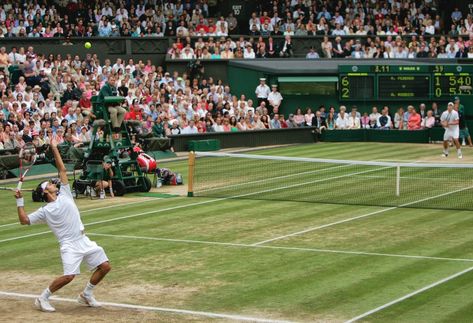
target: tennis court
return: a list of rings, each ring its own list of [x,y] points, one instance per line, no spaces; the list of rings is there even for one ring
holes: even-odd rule
[[[109,303],[101,310],[82,308],[70,302],[82,289],[88,277],[86,272],[58,293],[61,300],[52,301],[58,312],[50,315],[37,312],[32,305],[32,295],[40,292],[61,270],[57,243],[46,226],[21,227],[16,221],[16,207],[10,192],[0,192],[0,275],[0,309],[8,320],[46,319],[50,321],[79,320],[116,321],[253,321],[344,322],[358,320],[368,322],[435,322],[471,320],[473,280],[473,215],[471,198],[473,174],[471,168],[408,168],[400,171],[400,195],[396,198],[396,168],[380,165],[294,163],[290,161],[277,161],[222,158],[222,162],[214,163],[216,158],[207,156],[211,163],[196,161],[196,197],[157,198],[150,196],[128,196],[104,201],[82,198],[77,200],[88,235],[104,247],[112,263],[112,272],[95,291],[97,299]],[[247,152],[254,155],[406,163],[473,163],[473,151],[464,148],[464,159],[460,161],[453,157],[442,159],[440,145],[361,143],[325,143],[310,145],[301,145]],[[160,165],[184,173],[187,169],[187,160]],[[26,202],[26,210],[31,211],[40,205]]]

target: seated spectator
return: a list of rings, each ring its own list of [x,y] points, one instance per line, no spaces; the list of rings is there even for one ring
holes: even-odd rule
[[[352,109],[352,110],[348,119],[349,127],[349,129],[360,129],[361,127],[360,119],[357,115],[357,113],[356,109]]]
[[[407,130],[417,130],[421,129],[421,122],[422,120],[420,114],[418,114],[413,106],[409,106],[408,108],[409,114]]]
[[[316,127],[319,133],[324,130],[326,129],[326,125],[325,118],[321,116],[323,115],[319,109],[318,111],[316,111],[315,115],[312,120],[311,123],[313,127]]]
[[[294,114],[289,114],[288,119],[286,121],[287,127],[290,128],[295,128],[299,127],[294,118]]]
[[[280,114],[279,117],[279,122],[281,126],[281,128],[288,128],[288,125],[285,119],[283,114]]]
[[[279,115],[276,113],[275,113],[272,120],[271,121],[271,128],[274,129],[279,129],[281,128],[281,124],[279,120]]]
[[[327,116],[326,122],[327,128],[328,130],[332,130],[336,128],[336,119],[334,113],[335,112],[329,112]]]
[[[315,115],[312,111],[311,108],[307,108],[306,112],[304,116],[304,125],[310,127],[312,126],[312,121]]]
[[[404,129],[404,110],[401,106],[395,114],[394,119],[394,128],[397,129],[401,130]]]
[[[371,128],[370,121],[370,119],[367,112],[364,112],[363,115],[360,120],[361,126],[361,128],[366,129],[367,129]]]
[[[301,127],[304,126],[305,122],[305,116],[302,112],[302,110],[301,108],[297,108],[295,112],[294,119],[294,121],[297,125],[297,127]]]
[[[351,128],[350,127],[348,114],[347,116],[346,112],[346,108],[345,106],[341,106],[340,109],[340,113],[339,113],[337,118],[335,121],[335,129],[342,129],[342,130]]]
[[[269,116],[267,115],[262,115],[261,117],[261,121],[265,129],[271,129],[271,124],[269,118]]]
[[[292,40],[290,35],[286,35],[285,38],[280,47],[281,49],[279,56],[284,57],[292,57],[294,56],[293,49],[293,45]]]
[[[432,110],[428,110],[430,111],[427,111],[427,115],[422,119],[421,128],[425,129],[429,129],[434,127],[435,125],[435,118],[433,115],[433,114]]]
[[[252,44],[247,44],[245,50],[243,54],[243,58],[248,59],[254,59],[256,56],[254,51],[251,45]]]
[[[383,108],[381,115],[379,116],[376,124],[376,128],[378,129],[385,130],[389,130],[392,128],[392,124],[391,117],[389,116],[387,108]]]
[[[195,121],[192,119],[191,119],[186,127],[184,127],[181,133],[182,134],[195,134],[199,132],[197,127],[196,126]]]
[[[306,55],[306,58],[309,59],[319,59],[320,57],[319,55],[315,50],[313,46],[311,46],[309,51]]]

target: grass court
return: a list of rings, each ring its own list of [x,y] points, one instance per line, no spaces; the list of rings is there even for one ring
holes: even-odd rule
[[[104,248],[111,261],[112,271],[94,293],[99,301],[114,303],[99,310],[80,307],[70,302],[82,289],[89,275],[84,266],[81,276],[57,293],[62,300],[51,301],[57,307],[57,314],[38,313],[28,295],[37,294],[62,270],[57,242],[45,225],[25,227],[18,224],[15,202],[11,192],[0,190],[0,304],[0,309],[8,320],[71,321],[89,320],[100,321],[120,320],[181,322],[186,321],[252,321],[345,322],[359,319],[364,322],[465,322],[473,320],[473,211],[429,208],[357,205],[339,203],[311,203],[306,200],[286,201],[281,193],[277,199],[198,197],[157,198],[152,195],[130,194],[122,198],[95,200],[81,197],[77,201],[88,236]],[[453,153],[447,160],[440,158],[440,145],[361,143],[320,143],[258,150],[248,153],[282,156],[383,161],[473,163],[473,149],[464,148],[464,160],[458,161]],[[432,189],[421,197],[457,189],[433,180]],[[175,161],[160,165],[186,175],[187,161]],[[26,197],[26,211],[31,212],[40,206]],[[462,192],[460,202],[472,195],[470,189]],[[35,182],[24,183],[26,188],[36,186]],[[442,197],[456,199],[454,193]],[[123,304],[135,305],[126,309]]]

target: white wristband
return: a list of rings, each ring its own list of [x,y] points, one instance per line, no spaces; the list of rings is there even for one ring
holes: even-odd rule
[[[18,207],[24,207],[24,199],[23,197],[21,198],[16,199],[17,208]]]

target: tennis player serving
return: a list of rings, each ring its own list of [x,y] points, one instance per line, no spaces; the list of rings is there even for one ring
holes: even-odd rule
[[[27,215],[24,209],[24,200],[20,191],[15,192],[19,220],[21,224],[26,225],[46,223],[59,241],[64,274],[53,281],[35,301],[36,308],[46,312],[54,312],[55,308],[49,303],[49,297],[55,292],[72,281],[76,275],[80,274],[80,265],[84,260],[90,269],[94,271],[84,290],[77,299],[80,304],[98,308],[101,304],[96,301],[93,295],[93,289],[105,276],[111,269],[108,259],[103,249],[84,234],[84,226],[81,220],[79,211],[74,201],[68,181],[65,167],[57,147],[57,143],[54,139],[50,144],[60,176],[60,188],[49,181],[45,181],[38,185],[37,190],[47,204],[31,214]]]

